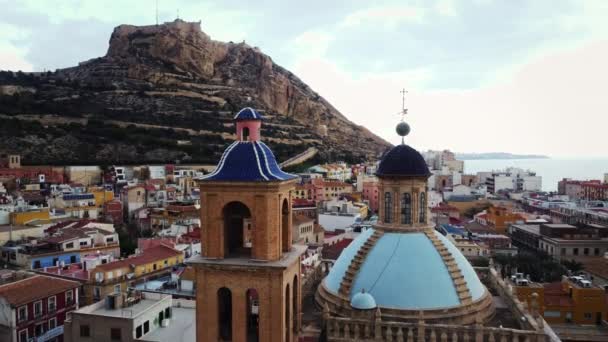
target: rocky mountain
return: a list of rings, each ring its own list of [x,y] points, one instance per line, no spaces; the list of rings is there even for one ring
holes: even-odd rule
[[[45,73],[0,72],[0,132],[5,139],[0,143],[0,152],[22,152],[24,160],[33,163],[124,163],[155,162],[216,163],[225,146],[235,139],[231,118],[238,109],[248,105],[261,110],[267,119],[262,133],[281,161],[315,146],[320,152],[318,160],[345,160],[354,161],[377,156],[389,147],[388,143],[362,127],[351,122],[322,97],[293,74],[275,63],[257,48],[241,43],[214,41],[201,30],[200,24],[178,20],[161,25],[143,26],[120,25],[113,30],[107,55],[81,63],[77,66]]]

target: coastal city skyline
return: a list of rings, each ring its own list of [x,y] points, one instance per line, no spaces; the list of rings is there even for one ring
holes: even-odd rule
[[[259,4],[252,8],[237,1],[222,2],[158,1],[158,16],[161,23],[178,17],[192,21],[202,20],[202,29],[214,39],[226,41],[244,41],[259,47],[279,64],[291,70],[350,119],[393,143],[398,142],[393,133],[393,124],[397,119],[401,100],[398,90],[408,88],[409,119],[413,130],[421,133],[410,137],[410,143],[424,149],[448,148],[458,152],[505,152],[521,154],[542,154],[557,158],[566,157],[604,158],[601,129],[607,119],[600,111],[603,95],[598,86],[607,75],[602,65],[608,51],[606,41],[608,26],[603,19],[608,12],[608,8],[603,1],[585,1],[582,7],[574,1],[547,1],[515,3],[498,1],[457,1],[440,0],[431,2],[382,2],[371,7],[362,3],[322,5],[323,11],[315,11],[314,3],[307,5],[271,2]],[[150,25],[156,21],[155,1],[135,1],[126,6],[117,0],[101,4],[93,1],[63,2],[55,6],[45,2],[25,1],[5,5],[0,17],[2,24],[0,58],[2,69],[31,71],[52,70],[71,66],[106,53],[108,37],[114,27],[121,24]],[[297,19],[282,15],[286,10],[298,11]]]
[[[608,342],[608,155],[606,149],[605,81],[608,77],[608,1],[545,0],[311,1],[177,0],[91,1],[0,1],[0,342],[538,342]]]

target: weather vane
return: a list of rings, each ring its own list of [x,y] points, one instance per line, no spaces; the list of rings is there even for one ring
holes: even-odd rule
[[[405,106],[405,94],[408,93],[405,89],[403,89],[399,92],[402,94],[402,111],[400,112],[401,116],[401,121],[397,126],[396,128],[397,134],[401,136],[402,140],[402,144],[404,144],[404,137],[409,134],[410,130],[410,126],[405,121],[405,114],[406,116],[408,110]]]
[[[402,117],[402,121],[404,121],[404,118],[407,113],[407,108],[405,108],[405,95],[409,92],[404,89],[403,88],[400,92],[402,95],[402,109],[401,113],[400,113]]]

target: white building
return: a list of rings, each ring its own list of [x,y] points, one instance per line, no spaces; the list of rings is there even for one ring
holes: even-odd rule
[[[538,176],[533,172],[528,170],[524,170],[519,168],[507,168],[506,170],[502,170],[489,172],[478,172],[477,175],[481,183],[486,183],[488,192],[495,193],[502,190],[513,191],[542,191],[542,177]]]

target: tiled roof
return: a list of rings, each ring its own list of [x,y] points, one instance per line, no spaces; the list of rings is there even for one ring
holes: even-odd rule
[[[5,299],[11,306],[15,307],[70,290],[79,287],[80,283],[52,277],[39,275],[28,278],[4,285],[0,286],[0,297]]]
[[[305,216],[299,215],[294,215],[292,219],[292,224],[295,226],[303,224],[310,223],[314,222],[314,219]]]
[[[246,107],[242,109],[234,116],[234,120],[262,120],[263,118],[257,111],[250,107]]]
[[[94,270],[101,271],[108,271],[116,269],[128,267],[131,265],[135,265],[137,266],[146,264],[171,257],[180,255],[183,253],[168,246],[160,245],[146,250],[145,252],[140,255],[109,263],[97,266]]]
[[[331,260],[335,260],[339,257],[342,252],[353,240],[354,239],[351,239],[345,238],[332,245],[325,245],[323,248],[323,258]]]
[[[297,176],[283,172],[278,165],[272,152],[263,142],[256,141],[252,142],[234,141],[225,151],[221,158],[216,170],[203,178],[203,180],[220,181],[263,181],[287,180],[296,178]]]

